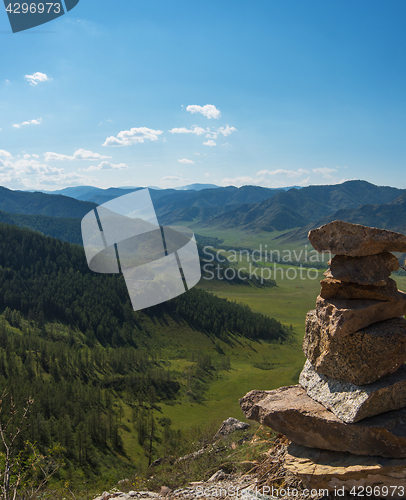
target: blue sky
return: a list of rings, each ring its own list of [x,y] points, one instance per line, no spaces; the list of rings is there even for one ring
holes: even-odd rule
[[[196,1],[82,0],[72,11],[54,21],[25,32],[12,34],[4,7],[0,11],[0,184],[13,189],[57,189],[72,185],[173,187],[197,182],[224,185],[256,184],[270,187],[335,183],[350,179],[364,179],[377,184],[406,188],[406,29],[406,2],[402,0],[264,0],[249,2],[237,0]]]

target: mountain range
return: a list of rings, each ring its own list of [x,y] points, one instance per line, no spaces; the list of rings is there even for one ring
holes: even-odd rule
[[[164,225],[180,223],[192,227],[196,233],[201,229],[235,229],[252,232],[262,232],[285,231],[288,238],[298,240],[306,238],[308,230],[336,219],[400,231],[406,231],[406,190],[384,186],[378,186],[362,180],[354,180],[335,185],[320,185],[286,190],[266,188],[257,186],[245,186],[238,188],[231,186],[196,190],[150,189],[151,196],[160,224]],[[65,189],[53,194],[38,192],[13,191],[0,186],[0,221],[37,230],[45,234],[80,244],[80,219],[96,206],[117,197],[142,188],[111,188],[103,190],[88,185]]]

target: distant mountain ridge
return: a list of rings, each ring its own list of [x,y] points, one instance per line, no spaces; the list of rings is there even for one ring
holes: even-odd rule
[[[10,213],[15,213],[31,215],[45,215],[55,217],[60,217],[81,218],[96,206],[95,204],[87,201],[82,201],[62,195],[50,195],[39,192],[14,191],[0,186],[0,210]]]
[[[406,233],[406,194],[404,191],[399,197],[387,204],[367,204],[355,209],[341,209],[335,212],[291,232],[288,236],[288,240],[301,240],[307,239],[307,235],[309,230],[319,227],[335,220],[340,220],[372,227],[378,227],[383,229],[392,230],[403,233]]]
[[[354,180],[340,184],[312,186],[296,189],[271,189],[258,186],[245,186],[238,188],[232,186],[198,190],[150,189],[151,196],[160,224],[165,225],[180,223],[191,227],[199,234],[199,228],[219,230],[233,228],[245,231],[293,231],[287,237],[293,239],[305,239],[308,230],[336,219],[401,231],[406,229],[406,190],[384,186],[376,186],[366,181]],[[37,230],[49,235],[68,241],[80,243],[80,219],[94,207],[118,196],[132,192],[142,188],[111,188],[104,190],[87,186],[80,186],[76,188],[66,188],[63,195],[13,191],[0,186],[0,221]],[[73,198],[73,194],[78,197],[92,199],[86,201]]]
[[[406,192],[405,190],[389,187],[376,186],[366,181],[348,181],[341,184],[324,186],[309,186],[299,190],[293,189],[286,192],[279,192],[272,197],[253,205],[244,205],[228,212],[205,221],[205,227],[213,226],[226,228],[239,227],[252,230],[279,231],[307,225],[334,214],[340,210],[353,210],[358,209],[362,206],[375,204],[384,205],[392,202]]]

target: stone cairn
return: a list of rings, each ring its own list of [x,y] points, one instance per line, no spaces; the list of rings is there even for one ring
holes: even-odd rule
[[[299,384],[270,391],[251,391],[239,402],[246,417],[258,421],[287,436],[292,442],[287,451],[284,464],[285,468],[299,476],[308,488],[325,488],[334,493],[346,491],[355,495],[373,490],[372,498],[406,498],[406,364],[406,294],[398,290],[395,282],[388,276],[399,268],[398,259],[391,252],[406,252],[406,236],[395,232],[335,221],[309,232],[309,239],[316,251],[336,254],[329,263],[314,310],[307,314],[303,350],[307,359],[299,379]]]

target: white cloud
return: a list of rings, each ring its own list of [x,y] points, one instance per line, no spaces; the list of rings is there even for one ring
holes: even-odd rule
[[[112,136],[107,138],[103,144],[103,146],[127,146],[133,144],[139,143],[143,143],[147,140],[155,141],[159,138],[158,136],[163,133],[163,131],[150,129],[146,127],[139,127],[137,128],[132,128],[129,130],[119,132],[116,137]]]
[[[171,133],[176,134],[190,134],[190,133],[198,135],[198,136],[203,134],[204,132],[205,134],[205,129],[202,128],[195,125],[190,129],[188,129],[184,127],[178,128],[174,128],[168,131]]]
[[[179,134],[194,134],[199,136],[205,133],[205,137],[209,139],[217,139],[219,134],[221,134],[224,136],[228,136],[237,131],[236,127],[230,127],[228,124],[224,127],[217,128],[212,127],[210,128],[208,127],[205,129],[194,124],[190,130],[184,127],[176,128],[169,130],[170,133]]]
[[[199,113],[205,116],[209,119],[213,118],[215,119],[219,119],[221,115],[221,112],[214,105],[208,104],[203,106],[195,105],[188,105],[186,109],[189,112],[193,114],[195,113]]]
[[[4,150],[0,149],[0,157],[10,158],[13,156],[10,153]]]
[[[216,142],[213,140],[209,140],[205,142],[204,141],[203,145],[212,147],[216,146]]]
[[[112,157],[98,154],[91,151],[82,149],[77,149],[79,150],[75,151],[74,156],[75,159],[94,160],[110,158]]]
[[[49,162],[50,161],[69,161],[74,160],[74,156],[70,156],[62,154],[60,154],[52,152],[46,152],[45,154],[44,152],[45,161]]]
[[[18,129],[22,127],[22,126],[33,125],[38,125],[42,123],[42,118],[37,119],[39,120],[35,119],[31,120],[22,122],[21,124],[15,124],[11,125],[15,128],[19,128]]]
[[[180,159],[176,160],[180,163],[185,164],[195,164],[195,162],[189,159],[183,158],[184,159]]]
[[[37,72],[33,73],[35,74],[29,75],[25,75],[25,79],[30,82],[30,85],[35,86],[39,83],[52,80],[52,78],[49,78],[45,73]]]
[[[42,189],[46,186],[52,186],[56,185],[62,187],[69,185],[88,184],[94,184],[97,180],[75,172],[65,173],[64,169],[50,166],[35,159],[39,155],[32,155],[24,154],[23,158],[20,157],[13,159],[10,154],[0,149],[2,158],[0,158],[0,184],[5,184],[14,189]]]
[[[50,186],[57,186],[80,185],[87,185],[95,182],[95,179],[89,177],[75,172],[68,173],[64,173],[62,168],[62,172],[56,175],[48,176],[38,176],[37,181],[37,187]]]
[[[256,173],[260,176],[267,175],[275,176],[273,175],[284,175],[290,178],[300,177],[300,176],[311,173],[307,170],[303,169],[294,170],[280,169],[269,171],[271,170],[262,170]]]
[[[220,133],[224,136],[228,136],[232,134],[232,133],[237,131],[238,130],[234,127],[231,127],[227,124],[225,128],[223,127],[222,127],[218,129],[218,133]]]
[[[0,158],[0,171],[4,172],[7,171],[13,171],[16,175],[29,174],[41,174],[45,175],[58,173],[62,172],[62,169],[58,169],[39,162],[35,159],[28,159],[24,157],[23,159],[18,159],[14,161],[10,159],[2,160]]]
[[[39,157],[40,156],[36,154],[32,154],[32,158],[33,157],[38,159]]]
[[[98,153],[95,153],[91,151],[82,149],[78,149],[78,150],[74,152],[73,156],[49,152],[44,153],[45,161],[62,161],[85,160],[94,160],[109,159],[113,157],[109,156],[105,156]]]
[[[113,164],[107,161],[103,161],[97,166],[91,166],[85,169],[83,169],[83,171],[87,171],[106,170],[122,170],[127,169],[129,168],[127,164],[123,163],[117,164]]]

